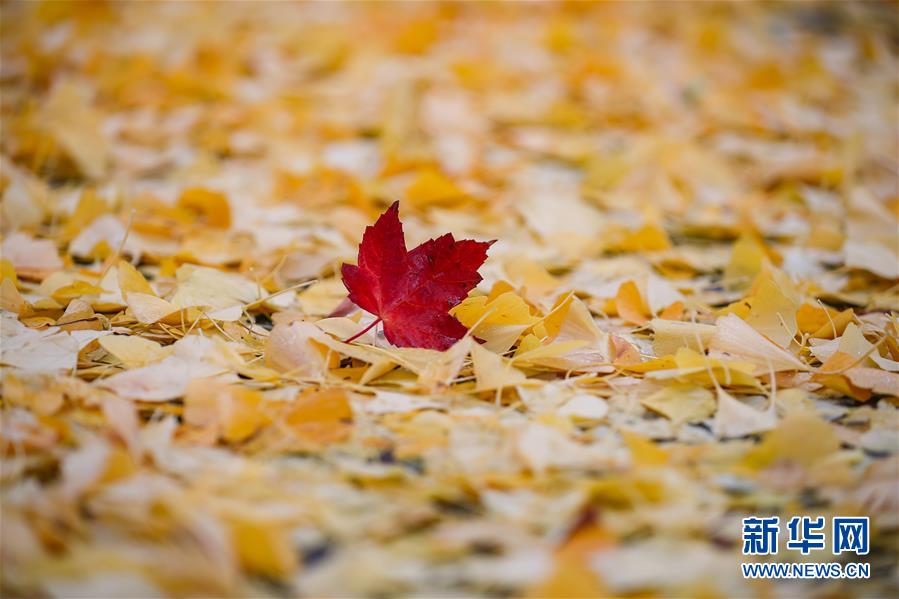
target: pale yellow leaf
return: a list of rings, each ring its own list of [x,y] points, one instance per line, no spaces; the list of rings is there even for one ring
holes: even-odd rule
[[[169,353],[158,343],[138,336],[110,335],[101,338],[99,342],[101,347],[121,361],[126,367],[139,367],[162,359]]]

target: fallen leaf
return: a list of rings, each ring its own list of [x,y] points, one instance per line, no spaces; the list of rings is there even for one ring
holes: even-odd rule
[[[754,468],[764,468],[778,461],[789,461],[807,468],[840,450],[840,442],[832,426],[815,415],[805,412],[797,411],[791,413],[778,424],[776,428],[766,435],[761,444],[752,450],[745,458],[745,463]]]
[[[207,339],[196,337],[188,337],[171,345],[171,354],[160,361],[114,374],[96,383],[101,386],[127,398],[151,402],[162,402],[183,396],[192,380],[215,377],[226,382],[235,380],[236,376],[227,372],[223,365],[212,361],[219,356],[214,343]]]
[[[764,337],[741,318],[733,314],[729,314],[719,318],[716,322],[717,330],[710,343],[709,350],[749,361],[757,365],[762,372],[769,369],[775,372],[791,370],[808,370],[807,366],[791,353]]]
[[[86,176],[96,179],[102,177],[107,170],[109,157],[109,147],[102,130],[101,114],[94,109],[88,97],[88,90],[71,81],[63,81],[55,86],[41,109],[41,123],[48,133],[56,138]]]
[[[42,279],[53,272],[61,269],[63,264],[57,253],[55,245],[51,240],[41,239],[36,239],[24,233],[16,232],[4,238],[1,250],[4,260],[10,261],[16,272],[22,276],[28,275],[35,278]]]
[[[2,363],[26,371],[55,373],[73,370],[77,366],[78,353],[91,342],[110,333],[110,331],[101,331],[79,330],[67,332],[58,327],[49,327],[43,330],[36,330],[23,325],[17,318],[4,314],[2,322]]]
[[[211,226],[218,228],[227,229],[231,226],[231,211],[225,194],[204,188],[194,187],[183,190],[178,200],[178,206],[195,213]]]
[[[527,377],[521,371],[514,367],[500,356],[476,344],[471,347],[471,354],[476,382],[476,391],[498,390],[516,385],[525,381]]]
[[[176,275],[178,283],[169,302],[178,309],[196,308],[201,309],[206,317],[218,320],[236,320],[241,316],[241,306],[259,298],[259,289],[257,285],[241,276],[206,267],[185,264],[178,268]]]
[[[138,336],[108,335],[99,340],[100,346],[128,367],[140,367],[163,359],[168,353],[160,344]]]
[[[460,302],[481,279],[476,271],[486,258],[486,251],[492,242],[455,241],[451,233],[428,241],[411,251],[406,250],[401,222],[398,215],[399,205],[395,202],[374,224],[366,229],[359,251],[359,266],[344,264],[341,272],[352,301],[381,320],[388,340],[401,347],[421,347],[442,350],[448,348],[465,334],[466,328],[446,311]]]
[[[879,243],[854,240],[847,240],[843,248],[846,266],[865,270],[883,278],[892,280],[899,279],[899,256],[895,248],[890,248]]]
[[[780,271],[762,273],[765,277],[754,285],[751,307],[745,321],[758,332],[782,347],[789,347],[798,329],[796,314],[799,307],[799,295],[787,277]]]
[[[716,391],[717,407],[713,422],[713,431],[718,438],[730,438],[741,437],[770,430],[777,425],[777,418],[773,401],[765,411],[758,410],[738,400],[719,387]]]
[[[648,321],[651,315],[649,309],[645,304],[636,283],[632,281],[627,281],[620,286],[618,293],[615,299],[615,303],[618,313],[626,322],[634,324],[642,324]]]
[[[298,377],[321,377],[328,364],[327,360],[329,352],[328,348],[322,344],[325,334],[314,324],[302,321],[296,321],[288,325],[278,325],[273,328],[266,342],[265,353],[265,361],[268,366],[282,372]]]
[[[512,347],[524,331],[538,322],[539,318],[533,316],[527,303],[513,291],[508,291],[491,299],[486,296],[468,297],[449,312],[465,326],[471,329],[474,336],[484,341],[484,348],[499,354],[505,353]]]
[[[667,417],[675,424],[698,422],[706,419],[713,415],[716,409],[715,396],[706,388],[689,385],[670,385],[656,392],[641,400],[644,406]]]
[[[696,351],[703,351],[708,348],[710,342],[717,330],[715,326],[704,324],[685,322],[679,322],[657,318],[651,320],[649,324],[655,335],[653,342],[653,349],[656,356],[674,355],[680,347],[687,347]]]

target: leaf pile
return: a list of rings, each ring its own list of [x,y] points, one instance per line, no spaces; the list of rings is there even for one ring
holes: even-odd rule
[[[69,597],[180,596],[895,596],[899,514],[899,184],[897,180],[897,16],[891,3],[684,3],[675,18],[652,3],[307,3],[100,3],[4,2],[0,22],[2,402],[0,492],[0,589],[4,595]],[[870,580],[748,581],[741,576],[741,518],[749,515],[870,516],[872,539],[868,557],[782,551],[772,560],[867,561]]]

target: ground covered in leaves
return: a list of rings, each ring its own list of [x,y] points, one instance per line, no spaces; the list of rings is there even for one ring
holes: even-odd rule
[[[893,4],[682,3],[667,11],[652,3],[548,5],[455,4],[111,3],[10,3],[2,7],[2,585],[7,596],[586,596],[648,594],[671,596],[896,596],[899,516],[897,173],[897,16]],[[408,248],[445,233],[494,243],[480,272],[484,279],[451,313],[472,331],[445,351],[392,347],[379,326],[346,344],[375,318],[347,303],[340,264],[355,261],[363,229],[398,199]],[[872,567],[867,581],[746,581],[740,568],[742,516],[871,516],[871,554],[864,557],[783,551],[768,561],[866,561]]]

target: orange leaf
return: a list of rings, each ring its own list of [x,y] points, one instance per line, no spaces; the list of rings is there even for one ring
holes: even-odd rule
[[[684,309],[684,303],[680,301],[677,301],[663,309],[659,315],[659,319],[679,321],[683,317]]]
[[[231,224],[230,206],[225,195],[219,192],[200,188],[189,188],[183,191],[178,201],[178,206],[196,213],[205,219],[206,223],[213,227],[225,229],[229,228]]]
[[[843,334],[849,324],[854,318],[854,314],[852,308],[847,309],[833,316],[832,319],[821,325],[811,336],[815,338],[833,339]]]
[[[649,320],[650,313],[648,308],[643,301],[639,289],[634,281],[627,281],[620,286],[616,297],[615,302],[619,316],[626,322],[641,325],[645,323]]]
[[[533,599],[550,597],[579,598],[600,597],[607,596],[608,592],[600,579],[590,567],[589,560],[596,552],[612,544],[609,534],[597,525],[590,523],[580,528],[556,551],[553,574],[529,590],[526,596]]]
[[[286,418],[286,422],[292,426],[300,426],[314,422],[322,422],[352,420],[353,414],[346,391],[336,388],[318,390],[308,389],[297,395]]]

